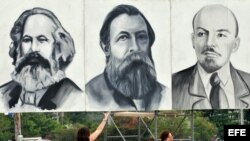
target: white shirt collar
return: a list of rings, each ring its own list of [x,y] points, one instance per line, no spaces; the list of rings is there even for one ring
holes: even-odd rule
[[[35,104],[33,105],[38,106],[39,103],[41,99],[45,93],[47,91],[48,87],[40,90],[38,90],[34,92],[27,92],[23,89],[20,96],[20,100],[21,100],[23,104],[27,104],[30,103],[31,105]]]
[[[235,102],[234,91],[234,87],[230,71],[230,63],[228,62],[220,69],[215,72],[217,72],[219,77],[221,81],[220,85],[221,87],[225,92],[226,96],[228,100],[229,108],[235,108]],[[210,81],[210,78],[213,73],[208,73],[203,69],[199,63],[198,64],[197,66],[199,74],[205,90],[206,94],[209,99],[210,95],[210,92],[212,87],[209,81]]]
[[[223,67],[216,71],[218,73],[218,77],[219,77],[221,81],[224,86],[228,83],[228,81],[231,77],[230,68],[230,64],[228,63],[230,62],[226,63]],[[198,64],[198,71],[200,75],[202,81],[205,87],[208,84],[210,84],[210,79],[211,75],[215,72],[211,73],[207,73],[199,63]]]

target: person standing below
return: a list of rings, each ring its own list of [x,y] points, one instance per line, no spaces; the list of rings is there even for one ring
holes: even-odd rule
[[[154,139],[155,138],[151,137],[150,138],[149,137],[147,141],[154,141]]]
[[[99,125],[93,133],[90,133],[90,130],[88,128],[84,127],[80,128],[77,133],[77,141],[95,141],[99,136],[102,132],[105,127],[107,121],[110,114],[109,112],[104,112],[104,117],[100,124]]]
[[[162,131],[160,137],[161,141],[173,141],[173,137],[171,133],[167,130],[163,130],[165,131]]]

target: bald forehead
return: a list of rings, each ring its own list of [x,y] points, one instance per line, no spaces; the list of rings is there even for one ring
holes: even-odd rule
[[[32,32],[34,34],[41,34],[45,32],[49,32],[47,31],[54,32],[56,30],[56,26],[54,22],[47,16],[42,14],[34,14],[36,15],[32,15],[28,17],[25,23],[24,28],[24,33],[30,31],[28,32]]]
[[[211,5],[209,6],[203,7],[202,9],[197,12],[193,20],[193,26],[194,30],[199,26],[211,26],[215,28],[221,29],[225,29],[224,28],[229,30],[237,36],[238,34],[238,23],[236,18],[232,11],[226,7],[221,5]]]

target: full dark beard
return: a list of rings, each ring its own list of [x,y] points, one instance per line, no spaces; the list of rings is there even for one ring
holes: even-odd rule
[[[42,66],[41,67],[48,70],[48,72],[51,68],[49,61],[44,58],[37,52],[32,52],[30,53],[25,55],[24,57],[20,58],[16,64],[16,68],[15,69],[18,74],[24,67],[25,67],[29,65],[31,66],[31,71],[32,71],[38,67],[38,66]]]
[[[156,85],[156,73],[153,62],[151,60],[146,54],[142,52],[137,52],[139,53],[134,53],[128,56],[123,60],[116,59],[115,57],[110,57],[110,59],[106,66],[106,71],[108,79],[113,87],[118,91],[127,97],[130,97],[134,99],[139,99],[144,98],[144,96],[154,89]]]
[[[18,83],[27,91],[34,91],[42,89],[51,85],[58,81],[58,78],[55,78],[55,75],[59,75],[55,73],[53,77],[51,69],[53,68],[55,68],[50,66],[51,63],[54,67],[56,65],[49,62],[49,61],[44,58],[39,54],[37,52],[33,52],[24,56],[17,61],[15,70],[13,71],[12,75],[12,79]],[[62,75],[63,77],[65,76],[63,75]]]
[[[18,83],[27,91],[36,91],[42,89],[51,85],[55,83],[55,81],[52,76],[47,70],[43,68],[39,65],[35,67],[33,66],[27,66],[23,67],[23,68],[18,74],[15,70],[12,74],[12,79]]]

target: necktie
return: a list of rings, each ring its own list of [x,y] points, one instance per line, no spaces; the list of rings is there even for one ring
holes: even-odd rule
[[[210,102],[213,109],[226,108],[228,108],[228,103],[227,98],[224,91],[220,86],[220,82],[221,82],[218,76],[217,72],[213,74],[212,75],[210,79],[210,83],[212,86],[210,93]]]

